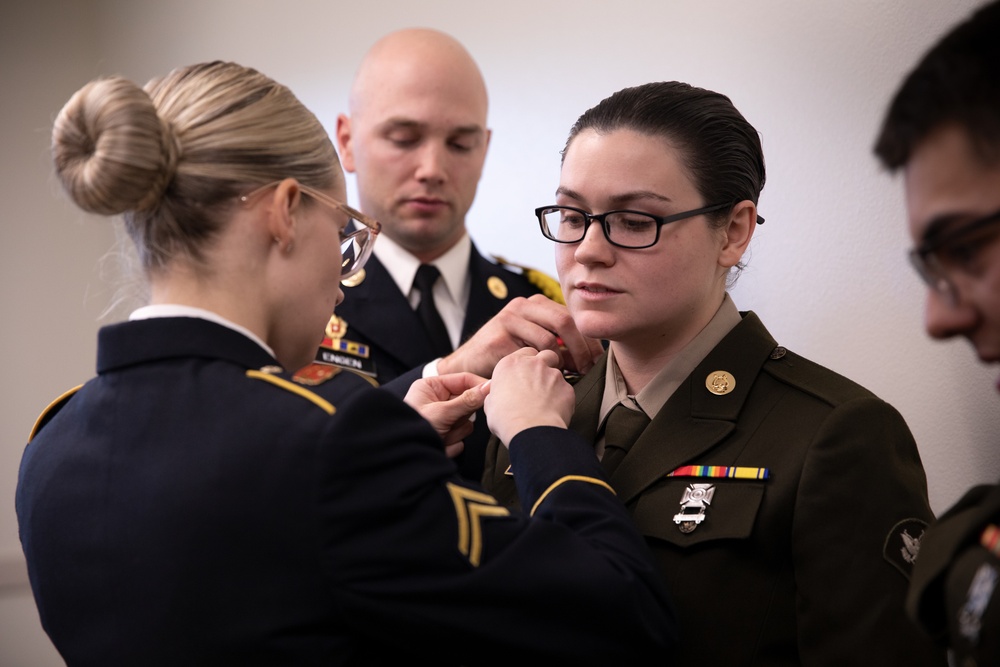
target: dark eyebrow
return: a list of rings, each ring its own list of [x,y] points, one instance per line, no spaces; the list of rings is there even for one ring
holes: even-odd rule
[[[428,124],[405,118],[389,118],[380,125],[385,130],[401,129],[418,130],[427,130]],[[477,124],[453,127],[448,129],[448,134],[458,134],[462,135],[479,134],[485,133],[485,128]]]
[[[947,229],[956,221],[968,216],[955,213],[948,214],[940,215],[931,220],[921,237],[921,245],[925,246],[932,243],[944,234]]]
[[[1000,209],[984,216],[976,217],[966,213],[951,213],[940,215],[932,219],[921,238],[919,248],[926,252],[940,247],[955,238],[960,238],[967,232],[993,222],[1000,218]],[[966,224],[960,225],[955,230],[955,222],[969,220]]]
[[[613,208],[624,206],[628,203],[640,200],[649,200],[670,203],[674,200],[666,196],[647,190],[639,190],[613,195],[610,199]],[[584,197],[572,189],[561,186],[556,191],[556,197],[561,195],[582,203],[586,201]]]

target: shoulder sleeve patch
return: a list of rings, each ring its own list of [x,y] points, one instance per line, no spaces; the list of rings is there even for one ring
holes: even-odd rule
[[[500,256],[492,255],[493,259],[501,265],[518,268],[529,282],[538,287],[545,296],[558,303],[565,305],[565,302],[561,287],[557,279],[544,273],[544,272],[522,265],[511,262]]]
[[[37,434],[73,396],[83,385],[79,385],[61,394],[44,409],[35,422],[28,437],[29,443]]]
[[[909,580],[920,549],[920,545],[928,522],[915,518],[899,521],[889,532],[884,542],[883,555],[884,559],[894,566]]]
[[[292,382],[263,371],[250,369],[246,371],[246,377],[264,381],[298,395],[310,401],[331,415],[336,412],[336,408],[328,401],[309,390]]]

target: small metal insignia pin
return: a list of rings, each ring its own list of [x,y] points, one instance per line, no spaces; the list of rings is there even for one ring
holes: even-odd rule
[[[698,483],[688,484],[680,503],[681,511],[672,518],[682,533],[690,533],[705,520],[707,507],[711,504],[715,490],[715,484]]]
[[[490,276],[487,281],[487,285],[488,289],[493,296],[498,299],[505,299],[508,294],[508,288],[502,279],[496,276]]]
[[[348,326],[345,320],[334,314],[331,317],[326,327],[325,332],[326,337],[335,340],[342,338],[346,333]]]
[[[715,395],[724,395],[730,393],[735,389],[736,383],[735,377],[731,374],[725,371],[715,371],[709,374],[706,379],[706,388]]]

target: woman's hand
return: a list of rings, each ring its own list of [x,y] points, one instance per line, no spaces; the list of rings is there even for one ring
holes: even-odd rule
[[[469,435],[473,428],[472,416],[483,406],[488,387],[484,378],[470,373],[454,373],[419,379],[413,383],[405,396],[404,401],[420,413],[435,429],[444,441],[446,454],[452,458],[458,455],[464,448],[463,438]]]

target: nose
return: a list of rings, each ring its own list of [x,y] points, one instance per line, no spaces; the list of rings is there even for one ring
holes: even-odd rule
[[[446,179],[446,171],[447,150],[445,146],[432,141],[426,141],[417,154],[415,177],[418,181],[425,182],[441,183]]]
[[[612,264],[614,260],[614,248],[605,236],[602,224],[598,220],[593,220],[587,226],[583,239],[578,243],[575,253],[576,260],[582,264],[591,264],[595,263]]]
[[[975,308],[959,293],[956,303],[936,290],[928,289],[925,310],[925,327],[928,334],[933,338],[941,340],[968,332],[975,326],[977,318]]]

